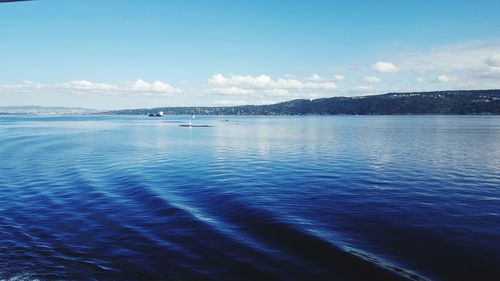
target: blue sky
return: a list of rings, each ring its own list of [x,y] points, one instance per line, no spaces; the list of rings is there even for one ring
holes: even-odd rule
[[[216,105],[263,104],[298,98],[369,95],[394,91],[411,91],[500,88],[500,1],[412,1],[207,1],[39,0],[36,1],[0,4],[0,106],[24,105],[71,106],[105,109],[189,105]]]

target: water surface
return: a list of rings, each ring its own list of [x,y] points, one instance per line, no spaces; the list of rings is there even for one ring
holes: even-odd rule
[[[197,117],[193,123],[210,127],[180,127],[189,120],[183,116],[158,118],[111,116],[64,116],[58,117],[0,116],[0,280],[409,280],[499,280],[500,269],[500,116],[370,116],[292,117]]]

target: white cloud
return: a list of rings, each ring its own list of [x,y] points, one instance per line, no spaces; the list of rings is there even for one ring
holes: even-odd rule
[[[151,84],[147,82],[140,79],[138,79],[130,85],[130,90],[137,91],[150,91],[151,89]]]
[[[151,86],[152,91],[159,92],[163,92],[170,93],[177,92],[179,91],[170,85],[159,81],[154,81],[152,84],[152,88]]]
[[[418,77],[436,77],[432,79],[425,79],[424,83],[412,84],[411,90],[431,90],[462,89],[475,89],[500,88],[500,41],[476,41],[472,42],[442,46],[418,51],[395,54],[391,59],[394,63],[407,71],[413,72]],[[442,82],[442,87],[432,82]],[[441,74],[446,76],[438,78]]]
[[[104,83],[96,83],[85,80],[74,80],[69,82],[61,84],[62,88],[63,88],[71,90],[80,90],[99,91],[113,91],[118,89],[119,88],[115,85],[108,84]],[[55,85],[56,88],[59,85]]]
[[[161,81],[155,81],[151,83],[140,79],[138,79],[134,82],[130,82],[119,85],[104,83],[93,82],[86,80],[73,80],[68,82],[57,84],[49,84],[37,83],[30,81],[24,81],[19,84],[4,84],[0,85],[0,90],[8,91],[14,91],[33,92],[38,90],[66,92],[88,92],[86,91],[104,93],[134,93],[139,94],[143,93],[148,94],[152,93],[171,94],[180,93],[181,90]]]
[[[256,91],[252,89],[246,89],[233,86],[230,87],[223,87],[209,88],[205,90],[205,93],[212,94],[235,95],[245,95],[252,94]]]
[[[480,79],[481,78],[489,80],[496,80],[500,79],[500,55],[496,54],[489,57],[485,59],[485,64],[487,65],[486,69],[484,69],[480,75]]]
[[[162,93],[171,94],[178,93],[181,91],[180,90],[168,84],[164,83],[160,81],[155,81],[151,83],[140,79],[137,79],[136,81],[132,83],[129,87],[124,87],[123,89],[128,91],[139,92],[151,92]]]
[[[458,80],[454,77],[451,77],[445,74],[444,74],[437,76],[437,81],[442,82],[446,82],[455,81]]]
[[[500,73],[500,67],[491,67],[486,71],[487,72],[485,73],[498,78],[498,76]]]
[[[23,81],[22,83],[18,84],[0,84],[0,90],[13,91],[26,91],[38,89],[42,89],[46,87],[46,85],[41,83],[37,83],[30,81]]]
[[[382,92],[390,92],[395,88],[404,91],[425,91],[455,89],[489,89],[500,88],[500,42],[497,38],[490,41],[478,41],[449,45],[443,45],[438,47],[395,53],[385,60],[371,65],[371,69],[380,72],[388,71],[399,72],[393,75],[398,79],[392,79],[391,84],[382,82],[378,89]],[[362,64],[347,64],[333,67],[329,70],[341,73],[360,73],[367,70]],[[450,78],[449,82],[438,84],[437,77],[444,74]],[[336,92],[352,93],[343,87]],[[374,75],[383,78],[380,73]],[[361,81],[365,82],[361,75]],[[419,76],[423,80],[417,79]],[[401,73],[403,69],[405,73]],[[373,75],[369,73],[365,75]]]
[[[313,81],[319,81],[323,79],[319,76],[320,75],[315,74],[312,75],[312,76],[307,79]]]
[[[412,53],[405,53],[396,55],[395,59],[397,63],[406,69],[419,73],[438,72],[465,72],[483,70],[489,66],[495,66],[499,58],[497,57],[500,52],[500,43],[490,43],[472,42],[472,43],[449,45]]]
[[[226,77],[221,74],[215,74],[207,81],[211,85],[215,85],[221,87],[225,87],[236,86],[244,88],[257,89],[267,88],[272,89],[334,89],[338,86],[333,82],[323,81],[325,82],[305,82],[295,79],[281,78],[274,80],[269,76],[265,75],[255,76],[245,75],[247,76],[237,75],[233,75]]]
[[[390,62],[378,61],[378,62],[372,65],[372,69],[373,69],[378,72],[387,73],[395,73],[399,71],[399,68],[394,65],[394,64]]]
[[[329,90],[333,90],[337,88],[337,85],[333,82],[315,83],[314,83],[309,82],[304,84],[304,88],[307,89],[316,89]]]
[[[341,75],[334,75],[334,79],[337,81],[344,81],[345,79],[345,77]]]
[[[448,82],[452,79],[449,76],[445,75],[439,75],[437,78],[438,81],[441,82]]]
[[[486,57],[485,63],[491,67],[500,67],[500,54],[495,54],[497,55],[493,55],[487,58]]]
[[[424,79],[421,77],[417,77],[416,80],[419,84],[420,83],[424,82]]]
[[[371,83],[376,83],[381,81],[381,79],[377,77],[373,76],[365,76],[363,79],[364,82]]]
[[[248,75],[244,76],[238,75],[233,75],[229,77],[226,77],[219,73],[214,75],[209,79],[208,83],[211,84],[221,86],[234,86],[243,85],[261,88],[269,86],[273,82],[271,78],[267,75],[253,76]],[[292,80],[294,79],[289,79]]]
[[[267,75],[252,76],[250,75],[237,75],[225,76],[219,73],[220,74],[214,74],[209,80],[203,92],[210,94],[233,94],[237,95],[256,94],[271,96],[279,96],[288,97],[295,96],[305,91],[329,91],[337,89],[337,85],[333,81],[328,81],[315,74],[304,81],[294,78],[283,78],[273,79]]]
[[[268,86],[272,88],[287,89],[300,89],[304,88],[304,83],[298,80],[294,79],[285,79],[281,78],[274,81],[271,80],[271,82]],[[320,83],[312,82],[306,82],[311,84],[312,85],[321,85]]]
[[[290,91],[286,89],[269,89],[271,90],[267,90],[266,93],[271,96],[278,96],[285,97],[294,96],[294,94],[290,93]]]
[[[371,86],[367,86],[361,85],[363,86],[359,86],[354,89],[354,92],[359,93],[359,92],[363,93],[372,92],[374,91],[374,88]]]
[[[219,73],[212,76],[212,78],[207,81],[211,84],[214,84],[221,85],[225,84],[226,80],[226,78],[221,74]]]

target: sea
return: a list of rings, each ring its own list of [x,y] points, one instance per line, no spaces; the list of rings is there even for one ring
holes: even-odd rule
[[[0,116],[0,281],[157,280],[500,280],[500,116],[193,116],[167,116],[156,118],[144,116],[5,116]]]

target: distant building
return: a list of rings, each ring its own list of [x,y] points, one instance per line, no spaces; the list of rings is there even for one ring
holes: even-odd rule
[[[147,116],[152,117],[163,117],[164,114],[163,111],[160,111],[155,114],[151,113]]]

